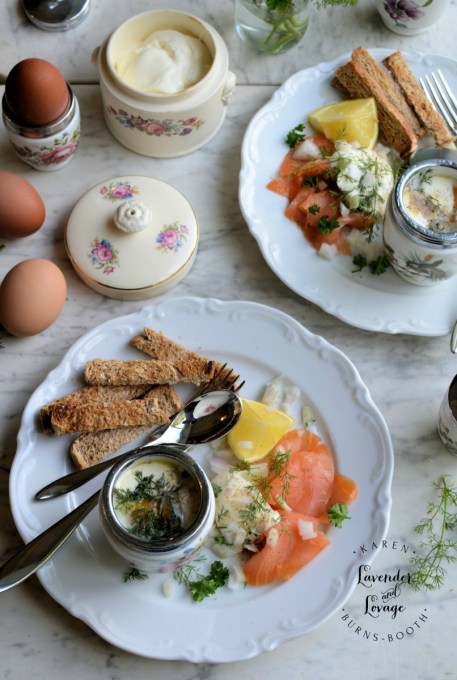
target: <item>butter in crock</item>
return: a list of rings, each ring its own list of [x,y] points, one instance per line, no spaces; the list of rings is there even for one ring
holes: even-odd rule
[[[203,41],[196,37],[188,35],[176,30],[160,30],[152,33],[141,43],[133,47],[118,59],[115,64],[116,71],[121,79],[132,87],[146,93],[157,94],[173,94],[182,92],[202,79],[210,69],[213,60],[210,51]]]

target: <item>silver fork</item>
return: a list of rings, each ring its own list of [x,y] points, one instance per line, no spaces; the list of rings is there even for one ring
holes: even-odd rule
[[[457,133],[457,100],[439,68],[436,73],[432,72],[430,76],[426,75],[422,78],[419,78],[422,88],[430,101],[437,111],[441,114],[449,128],[453,133]]]

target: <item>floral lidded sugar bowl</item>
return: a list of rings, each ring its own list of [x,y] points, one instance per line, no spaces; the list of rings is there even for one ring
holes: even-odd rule
[[[215,504],[214,491],[204,471],[195,460],[177,445],[159,445],[142,455],[134,452],[121,459],[111,470],[104,483],[99,500],[99,514],[103,531],[112,548],[132,566],[146,572],[169,572],[193,560],[202,548],[212,529],[215,515]]]
[[[64,237],[67,254],[76,272],[89,287],[107,297],[125,300],[138,300],[147,299],[166,292],[181,281],[191,268],[196,256],[199,234],[197,217],[190,203],[180,192],[168,183],[151,177],[134,175],[111,178],[91,188],[74,206],[65,225]]]
[[[136,153],[151,157],[166,158],[176,157],[192,152],[210,141],[219,130],[225,118],[228,103],[235,86],[236,77],[228,68],[229,63],[227,47],[218,32],[206,22],[192,15],[172,10],[151,10],[134,16],[119,26],[93,54],[92,60],[98,70],[106,124],[111,133],[120,143]]]
[[[433,285],[451,278],[457,274],[457,212],[455,202],[457,191],[457,161],[449,158],[436,157],[414,162],[401,176],[394,187],[387,205],[383,227],[383,238],[386,255],[395,272],[402,278],[410,283],[421,286]]]

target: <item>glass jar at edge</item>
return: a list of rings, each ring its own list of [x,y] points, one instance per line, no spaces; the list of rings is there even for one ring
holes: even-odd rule
[[[262,52],[278,54],[293,47],[301,40],[307,29],[309,22],[310,0],[291,0],[282,7],[275,9],[270,9],[267,0],[235,0],[235,29],[241,39]]]

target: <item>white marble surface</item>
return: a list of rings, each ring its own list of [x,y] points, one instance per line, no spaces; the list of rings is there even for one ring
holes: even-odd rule
[[[26,57],[37,56],[55,63],[70,82],[92,83],[98,79],[91,62],[91,54],[117,26],[132,15],[151,9],[175,9],[191,13],[208,21],[223,35],[230,53],[231,66],[241,84],[277,84],[296,71],[322,61],[330,61],[358,45],[437,53],[451,57],[455,55],[455,40],[451,28],[457,22],[457,4],[455,0],[449,0],[449,7],[442,19],[425,33],[412,37],[403,37],[390,32],[379,19],[372,0],[361,0],[356,8],[312,9],[310,26],[302,43],[290,52],[272,56],[260,55],[243,44],[234,31],[234,0],[177,0],[164,4],[147,0],[116,0],[108,6],[104,0],[91,0],[91,9],[85,20],[77,27],[67,32],[51,34],[37,29],[25,18],[20,0],[6,0],[0,4],[0,52],[2,59],[0,66],[0,78],[5,77],[16,62]]]
[[[373,565],[391,573],[399,565],[407,569],[393,547],[418,545],[413,531],[433,494],[431,483],[443,474],[457,475],[457,460],[443,446],[437,434],[437,414],[443,394],[457,371],[457,358],[449,352],[449,337],[428,338],[372,333],[347,326],[289,291],[269,270],[244,222],[237,203],[240,146],[246,124],[284,78],[298,68],[349,50],[357,44],[427,51],[455,56],[453,25],[457,16],[457,5],[450,2],[448,18],[424,36],[400,40],[382,27],[367,3],[352,11],[325,11],[313,18],[316,28],[299,48],[284,57],[262,57],[247,50],[234,36],[232,26],[232,3],[175,0],[173,6],[205,17],[218,27],[232,49],[231,55],[239,80],[223,129],[209,145],[190,156],[169,161],[149,159],[132,154],[114,141],[102,121],[100,96],[97,84],[76,85],[75,90],[81,105],[83,130],[80,152],[67,167],[49,175],[30,170],[14,156],[2,127],[0,131],[0,169],[15,172],[28,179],[40,192],[48,209],[44,228],[27,239],[6,242],[0,254],[0,277],[19,261],[32,257],[48,257],[61,267],[68,282],[68,299],[60,317],[45,333],[24,340],[0,333],[0,562],[6,560],[22,543],[13,523],[8,497],[8,474],[14,455],[21,413],[29,397],[76,339],[102,321],[140,309],[143,303],[109,300],[89,290],[76,276],[66,258],[63,243],[63,225],[70,209],[85,190],[106,178],[128,173],[149,174],[173,183],[194,205],[201,224],[201,242],[195,265],[187,277],[165,297],[180,295],[254,300],[283,310],[342,350],[355,363],[389,426],[395,451],[392,513],[388,541]],[[444,588],[432,594],[416,596],[405,590],[399,601],[407,607],[409,619],[385,620],[385,639],[376,642],[362,635],[371,626],[363,612],[364,588],[358,585],[345,608],[316,630],[253,660],[221,665],[166,662],[140,658],[111,646],[54,602],[41,587],[36,577],[0,595],[0,679],[64,677],[68,680],[96,677],[102,680],[143,680],[150,677],[172,680],[256,680],[269,675],[281,680],[298,679],[431,680],[456,677],[455,619],[457,576],[456,565],[450,565]],[[0,12],[2,69],[8,70],[20,58],[37,55],[55,62],[72,82],[94,81],[89,55],[92,49],[118,21],[150,5],[145,2],[112,2],[117,11],[106,11],[106,4],[99,0],[82,26],[58,37],[44,34],[24,22],[16,2],[1,3]],[[404,640],[388,639],[398,631],[404,632]],[[357,618],[362,630],[351,624]]]

